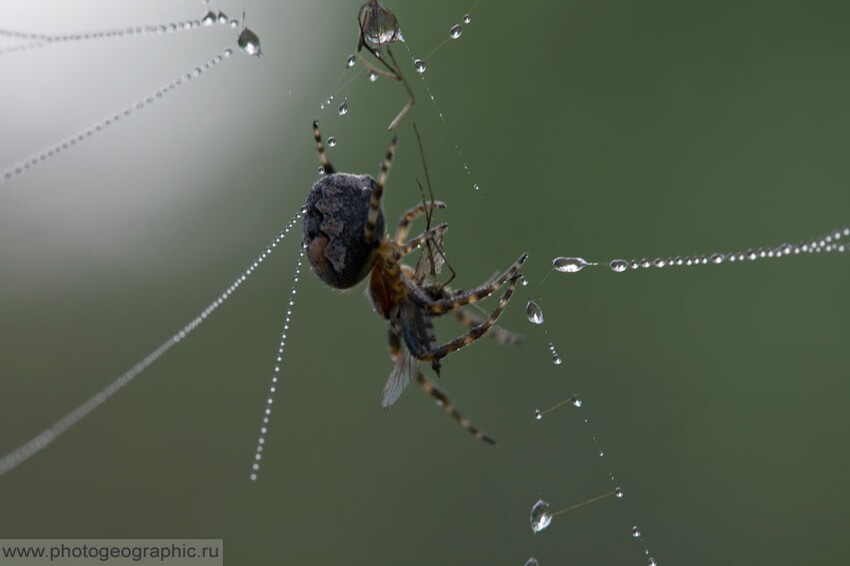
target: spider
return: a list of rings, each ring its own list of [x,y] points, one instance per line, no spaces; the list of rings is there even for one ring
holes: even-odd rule
[[[490,282],[468,291],[454,291],[443,285],[426,283],[428,272],[424,249],[416,269],[401,263],[403,258],[424,244],[433,244],[443,260],[440,245],[447,228],[445,223],[429,228],[414,238],[407,240],[412,220],[446,206],[440,201],[423,202],[411,208],[400,218],[393,239],[386,234],[381,202],[382,195],[398,140],[393,138],[383,161],[377,181],[368,174],[360,175],[336,173],[325,153],[317,120],[313,125],[314,136],[324,175],[313,187],[305,201],[303,226],[303,244],[314,273],[329,286],[339,289],[351,288],[369,275],[369,295],[375,311],[389,323],[389,345],[393,368],[383,389],[382,406],[387,409],[395,403],[412,378],[464,428],[476,437],[493,445],[496,441],[481,431],[457,411],[449,399],[421,370],[421,362],[429,362],[439,376],[441,360],[449,354],[471,344],[489,331],[503,344],[518,343],[522,338],[495,326],[514,290],[527,254],[523,254],[501,275]],[[469,328],[467,332],[443,345],[437,345],[431,318],[451,312]],[[491,295],[507,283],[507,287],[490,315],[483,321],[464,311],[463,307]],[[434,260],[431,254],[431,271],[435,276],[442,262]]]

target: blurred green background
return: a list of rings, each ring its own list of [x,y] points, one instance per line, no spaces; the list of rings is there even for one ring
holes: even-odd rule
[[[345,293],[329,290],[308,272],[303,275],[259,482],[247,481],[300,236],[292,234],[261,271],[187,340],[56,443],[0,480],[0,538],[224,538],[227,564],[516,564],[534,555],[545,564],[644,564],[644,546],[663,564],[826,564],[846,561],[850,520],[848,380],[848,253],[616,274],[602,268],[544,279],[553,256],[574,255],[593,260],[685,255],[795,242],[850,224],[849,6],[843,2],[479,2],[461,36],[428,59],[425,84],[413,73],[410,56],[424,56],[449,33],[473,2],[391,2],[410,49],[395,47],[418,97],[414,112],[399,130],[400,146],[384,199],[390,221],[417,201],[421,166],[410,124],[414,118],[421,129],[436,196],[450,205],[438,218],[451,224],[445,245],[461,288],[476,285],[527,251],[529,285],[519,290],[502,320],[529,340],[510,350],[486,340],[446,359],[441,382],[463,413],[502,442],[497,449],[472,440],[413,386],[389,413],[380,409],[380,391],[389,372],[385,325],[371,310],[361,288]],[[316,116],[339,143],[329,154],[339,170],[374,173],[390,137],[385,128],[407,97],[397,84],[360,75],[341,89],[337,79],[356,43],[358,2],[247,2],[248,24],[262,38],[263,58],[235,57],[142,111],[0,188],[0,453],[7,453],[79,404],[147,354],[216,297],[295,213],[318,174],[309,124]],[[149,37],[60,45],[0,56],[0,164],[7,166],[135,102],[235,43],[235,31],[217,28]],[[58,33],[200,18],[207,8],[198,1],[7,1],[0,1],[0,20],[6,28]],[[555,518],[549,529],[533,537],[527,516],[540,496],[559,509],[610,490],[620,484],[626,494]],[[531,414],[574,393],[584,398],[582,409],[561,408],[537,423]],[[528,297],[542,305],[546,323],[534,328],[523,316]],[[319,106],[336,87],[333,108],[347,96],[350,112],[342,117]],[[461,331],[452,321],[440,322],[437,334],[447,339]],[[237,16],[243,4],[228,1],[209,6]],[[547,350],[551,340],[565,361],[555,367]],[[646,545],[629,536],[636,523]]]

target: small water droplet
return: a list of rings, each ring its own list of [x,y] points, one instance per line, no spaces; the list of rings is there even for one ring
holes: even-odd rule
[[[725,255],[721,253],[716,253],[712,254],[710,259],[712,263],[716,264],[720,264],[724,262],[725,259]]]
[[[356,56],[352,54],[353,55],[349,55],[346,61],[346,67],[349,68],[353,67],[356,63]]]
[[[636,525],[632,527],[631,532],[632,537],[637,538],[641,537],[641,533],[639,527]]]
[[[526,277],[523,275],[524,276],[520,276],[519,281],[522,286],[526,286],[528,285],[528,281]]]
[[[478,191],[480,188],[479,184],[475,183],[474,185],[473,183],[473,189],[476,191]]]
[[[581,398],[576,395],[572,395],[571,401],[572,405],[578,408],[580,408],[581,407],[583,402]]]
[[[649,557],[647,561],[648,566],[657,566],[657,561],[653,558],[655,557]]]
[[[330,147],[334,147],[337,145],[337,141],[335,137],[332,136],[327,138],[327,145]]]
[[[542,420],[543,416],[542,412],[538,409],[535,409],[534,414],[535,419],[539,421],[540,420]]]
[[[370,71],[368,74],[368,78],[370,82],[376,82],[379,76],[378,73],[374,71]]]
[[[458,24],[455,24],[450,30],[450,38],[455,39],[457,39],[461,37],[463,29],[462,25]]]
[[[414,69],[415,69],[417,73],[422,74],[426,71],[426,66],[425,62],[420,59],[416,59],[414,62]]]
[[[615,498],[616,497],[620,499],[623,498],[624,493],[621,487],[616,487],[614,491]]]
[[[349,107],[348,109],[347,99],[346,99],[339,105],[338,110],[338,114],[341,116],[345,115],[348,113]]]
[[[463,23],[466,24],[470,24],[471,22],[471,18],[470,14],[466,13],[468,14],[464,14],[463,19]]]
[[[202,25],[206,27],[213,25],[217,21],[217,17],[215,13],[209,10],[202,20]]]
[[[532,531],[536,533],[541,531],[548,527],[551,522],[552,518],[549,504],[545,501],[541,499],[536,502],[532,508],[530,518]]]
[[[579,257],[557,257],[552,261],[553,267],[556,271],[566,273],[577,273],[587,266],[594,265]]]
[[[259,57],[261,54],[261,50],[260,41],[258,37],[254,32],[247,28],[244,28],[238,37],[237,42],[238,47],[242,50],[242,52],[250,56],[255,56]]]
[[[217,19],[219,24],[227,24],[229,20],[228,16],[222,11],[219,11]]]
[[[320,165],[318,167],[318,173],[319,175],[323,175],[325,173],[325,169],[324,166]]]
[[[524,566],[539,566],[539,562],[536,558],[532,557],[526,561],[526,562]]]
[[[663,268],[668,263],[662,258],[657,258],[653,261],[653,265],[658,268]]]
[[[529,321],[535,324],[542,324],[544,320],[543,314],[541,308],[533,300],[529,299],[527,305],[526,310],[527,316]]]
[[[625,272],[628,268],[628,261],[621,259],[615,259],[610,261],[609,266],[611,270],[618,273]]]

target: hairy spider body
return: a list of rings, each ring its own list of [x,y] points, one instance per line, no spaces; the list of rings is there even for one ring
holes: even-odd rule
[[[446,206],[440,201],[423,202],[410,209],[400,218],[393,239],[386,234],[381,199],[396,145],[394,138],[383,161],[377,181],[368,175],[337,174],[326,157],[318,124],[313,122],[314,136],[325,175],[314,185],[307,198],[304,209],[303,232],[305,252],[315,274],[330,287],[342,289],[350,288],[369,275],[369,295],[375,311],[389,322],[389,345],[394,367],[384,387],[382,405],[387,409],[395,402],[412,378],[467,430],[477,437],[490,443],[496,442],[475,427],[456,410],[444,393],[421,372],[420,363],[427,360],[438,374],[441,360],[449,354],[470,344],[492,329],[496,338],[503,343],[517,343],[520,338],[496,327],[496,323],[514,291],[520,268],[527,258],[525,253],[496,279],[469,291],[454,291],[443,285],[425,283],[428,272],[424,250],[416,269],[401,263],[402,258],[424,245],[435,247],[442,258],[441,242],[448,226],[442,223],[407,240],[411,221]],[[470,329],[444,345],[437,345],[433,330],[432,318],[451,312]],[[490,316],[481,321],[461,309],[490,295],[504,285],[508,285]],[[431,274],[435,275],[440,266],[431,255]]]

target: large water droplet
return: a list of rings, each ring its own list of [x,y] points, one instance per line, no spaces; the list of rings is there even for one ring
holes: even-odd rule
[[[724,262],[725,259],[725,255],[721,253],[716,253],[712,254],[710,259],[712,263],[716,264],[720,264]]]
[[[392,12],[377,2],[370,1],[362,6],[359,16],[363,39],[372,44],[379,46],[391,43],[395,41],[404,41],[400,30],[398,20]]]
[[[571,402],[573,406],[579,408],[581,407],[583,402],[581,398],[574,394],[571,398]]]
[[[213,11],[208,11],[206,15],[202,18],[202,25],[206,27],[213,25],[217,20],[217,16]]]
[[[332,136],[327,138],[327,145],[330,147],[334,147],[337,145],[337,141],[335,137]]]
[[[426,69],[426,65],[424,61],[420,59],[416,59],[414,62],[414,69],[415,69],[417,73],[422,74],[424,73]]]
[[[219,24],[220,24],[224,25],[228,23],[229,19],[227,15],[222,11],[219,11],[217,18]]]
[[[616,487],[614,491],[614,493],[615,497],[620,499],[623,498],[624,493],[621,487]]]
[[[542,420],[543,416],[543,414],[539,409],[535,409],[534,414],[536,420]]]
[[[647,561],[648,566],[657,566],[657,562],[654,557],[652,557],[650,556]]]
[[[527,316],[529,321],[535,324],[542,324],[544,321],[543,313],[542,310],[533,300],[529,299],[526,309]]]
[[[579,257],[557,257],[552,261],[553,267],[556,271],[567,273],[576,273],[588,266],[595,265]]]
[[[261,54],[261,50],[260,41],[258,37],[254,32],[247,28],[244,28],[238,37],[237,44],[242,51],[244,53],[250,56],[255,56],[259,57]]]
[[[342,116],[347,114],[349,109],[348,108],[347,100],[345,100],[339,105],[338,109],[338,113],[341,117]]]
[[[532,508],[530,518],[532,531],[536,533],[541,531],[548,527],[551,522],[552,518],[549,504],[543,500],[538,500]]]
[[[368,78],[370,82],[376,82],[379,76],[378,73],[374,71],[370,71],[368,74]]]
[[[621,259],[615,259],[610,261],[609,266],[611,270],[618,273],[625,272],[628,268],[628,261]]]
[[[631,532],[632,537],[637,538],[641,537],[641,532],[638,526],[636,525],[632,527]]]
[[[353,55],[349,55],[346,61],[346,67],[349,68],[353,67],[356,63],[356,56],[352,54]]]
[[[458,24],[455,24],[450,30],[450,38],[455,39],[457,39],[461,37],[463,29],[462,25]]]
[[[536,558],[532,557],[526,561],[526,562],[524,566],[539,566],[539,562]]]

